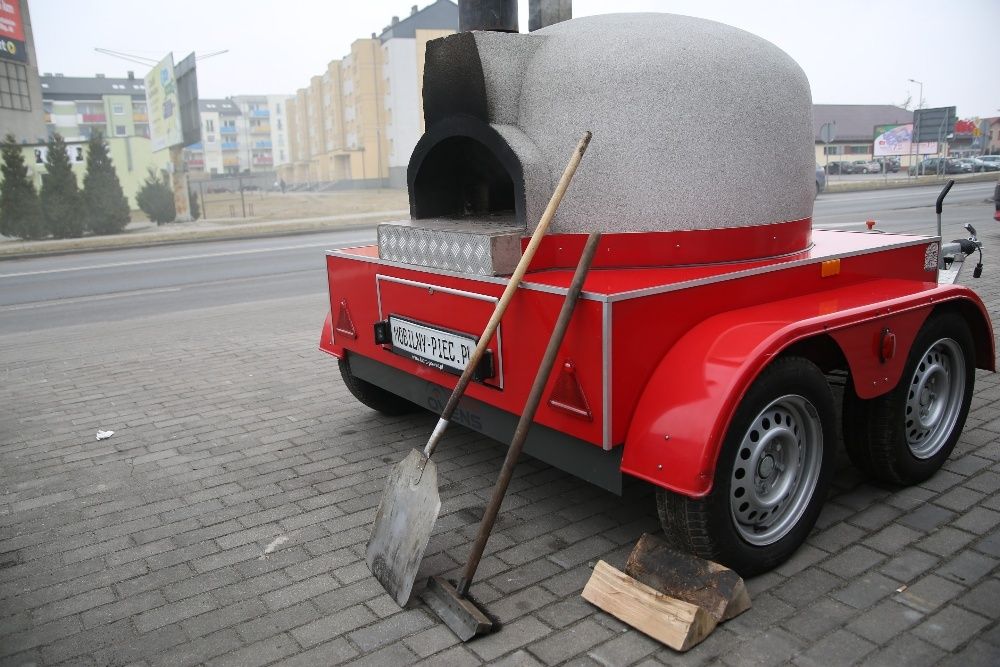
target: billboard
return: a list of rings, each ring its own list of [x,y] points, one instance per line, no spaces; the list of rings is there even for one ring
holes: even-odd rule
[[[156,151],[182,144],[183,140],[177,84],[175,77],[172,52],[158,63],[145,77],[145,85],[152,150]]]
[[[956,107],[940,107],[942,108],[920,109],[914,112],[914,120],[916,124],[917,141],[943,141],[947,139],[949,134],[952,134],[957,120]]]
[[[201,141],[201,125],[198,104],[198,95],[196,61],[195,53],[193,52],[176,64],[175,71],[180,109],[180,116],[182,132],[183,145],[187,146]]]
[[[20,0],[0,0],[0,58],[14,61],[27,62],[26,46],[20,9]]]
[[[874,132],[875,136],[873,144],[873,156],[879,157],[909,155],[915,153],[912,141],[913,124],[908,124],[902,125],[883,125],[875,126]],[[920,142],[916,148],[916,154],[927,155],[937,154],[938,150],[937,142]]]

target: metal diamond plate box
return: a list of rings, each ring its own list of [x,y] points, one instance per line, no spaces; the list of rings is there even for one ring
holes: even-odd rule
[[[525,231],[523,227],[510,223],[441,219],[423,219],[378,224],[377,232],[380,258],[396,262],[477,275],[507,275],[513,272],[521,255],[521,239]]]

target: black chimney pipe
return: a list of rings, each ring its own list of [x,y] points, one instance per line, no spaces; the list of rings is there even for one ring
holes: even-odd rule
[[[516,0],[459,0],[459,32],[474,30],[518,33],[518,13]]]

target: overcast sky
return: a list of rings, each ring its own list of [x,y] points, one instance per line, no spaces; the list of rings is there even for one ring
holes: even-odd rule
[[[764,37],[786,51],[801,65],[810,80],[814,103],[900,104],[911,94],[916,105],[919,87],[907,79],[922,80],[925,106],[956,106],[960,117],[1000,115],[1000,0],[954,0],[945,3],[925,0],[835,0],[824,2],[805,0],[573,0],[574,16],[627,11],[661,11],[718,20]],[[203,98],[245,94],[292,94],[331,61],[347,54],[352,40],[383,31],[393,15],[408,16],[413,0],[172,0],[149,3],[132,0],[29,0],[37,55],[41,72],[61,72],[68,76],[91,76],[98,72],[121,77],[131,68],[140,76],[150,68],[97,53],[96,47],[157,59],[172,50],[177,61],[192,50],[202,54],[228,49],[227,53],[198,62],[199,93]],[[527,0],[519,0],[521,31],[527,31]],[[419,0],[421,9],[430,1]]]

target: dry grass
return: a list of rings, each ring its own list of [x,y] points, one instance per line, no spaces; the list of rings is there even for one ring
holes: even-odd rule
[[[323,193],[289,192],[284,194],[273,192],[245,192],[242,201],[239,193],[204,193],[203,219],[214,221],[223,219],[244,218],[255,221],[267,221],[324,217],[408,209],[408,200],[406,190],[382,189]],[[200,199],[200,191],[195,187]],[[244,203],[246,212],[244,217]]]

